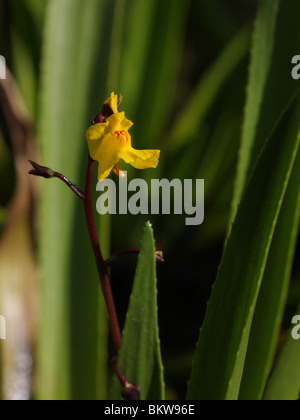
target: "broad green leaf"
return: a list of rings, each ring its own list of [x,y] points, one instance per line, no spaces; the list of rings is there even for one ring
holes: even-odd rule
[[[246,184],[264,144],[265,140],[272,130],[282,111],[293,96],[298,86],[291,76],[292,65],[291,60],[300,41],[300,33],[297,23],[300,10],[300,3],[296,0],[260,0],[257,19],[254,32],[249,77],[249,83],[247,89],[247,97],[237,178],[233,204],[232,221],[234,218]]]
[[[298,151],[297,157],[284,200],[276,228],[269,255],[257,304],[252,325],[240,394],[239,398],[243,400],[247,399],[256,400],[261,398],[267,381],[268,376],[271,370],[276,349],[280,329],[287,296],[297,237],[299,230],[300,200],[300,152]]]
[[[266,137],[271,131],[281,112],[295,92],[298,86],[291,76],[291,59],[300,41],[300,33],[297,22],[300,11],[300,3],[294,0],[286,1],[278,1],[261,1],[259,7],[253,40],[248,91],[239,163],[230,226],[242,196],[246,183],[261,152]],[[272,365],[289,283],[297,233],[300,183],[299,163],[296,163],[282,208],[272,243],[252,326],[240,395],[241,399],[257,399],[261,398],[268,375]]]
[[[292,102],[282,117],[266,144],[248,185],[235,220],[224,254],[208,308],[198,345],[188,393],[188,399],[227,399],[234,400],[238,398],[251,325],[273,235],[299,146],[300,131],[299,105]]]
[[[107,339],[106,334],[106,313],[102,302],[96,267],[87,231],[82,202],[61,184],[53,180],[40,182],[41,192],[39,218],[39,249],[42,281],[41,288],[41,320],[39,340],[37,369],[38,373],[37,388],[38,398],[54,400],[59,399],[87,399],[106,398]],[[112,16],[110,7],[111,3],[107,0],[50,0],[46,15],[46,26],[44,36],[42,75],[41,110],[39,129],[39,138],[41,153],[40,163],[63,173],[82,188],[84,184],[88,152],[85,138],[85,132],[92,118],[97,112],[105,94],[107,70],[106,65],[109,52],[109,44],[106,37]],[[102,220],[101,241],[107,242],[102,233],[104,229]]]
[[[247,175],[249,175],[250,159],[254,141],[263,100],[263,96],[268,77],[273,69],[271,67],[271,62],[274,45],[276,22],[280,0],[267,0],[265,1],[260,1],[260,6],[254,34],[253,45],[250,68],[250,80],[248,88],[248,95],[245,113],[245,120],[244,124],[238,171],[233,208],[235,214],[237,209],[237,204],[241,199],[243,189],[247,181]],[[275,121],[271,124],[260,141],[263,142],[273,127]],[[285,102],[279,111],[281,111],[286,104]]]
[[[299,400],[300,394],[300,340],[295,340],[290,333],[281,351],[281,353],[268,383],[263,399],[271,401],[288,400]]]
[[[147,222],[143,235],[136,273],[125,324],[120,352],[118,358],[118,365],[128,381],[137,384],[141,391],[141,400],[160,400],[164,399],[163,367],[162,366],[158,328],[157,308],[156,271],[155,245],[151,225]],[[120,399],[122,389],[117,379],[114,377],[112,386],[111,399]]]

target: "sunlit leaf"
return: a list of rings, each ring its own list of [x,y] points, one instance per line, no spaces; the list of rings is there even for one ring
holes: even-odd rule
[[[107,348],[106,329],[106,314],[103,306],[96,267],[88,237],[84,215],[83,204],[70,192],[66,190],[66,186],[51,180],[41,183],[39,243],[42,280],[41,295],[41,323],[38,356],[38,374],[37,389],[38,397],[42,399],[87,399],[104,398],[106,391],[105,377]],[[92,118],[98,111],[95,105],[103,101],[106,79],[100,76],[106,74],[106,68],[102,58],[107,56],[109,46],[103,36],[106,26],[110,24],[111,14],[106,15],[104,11],[108,10],[109,2],[105,0],[91,0],[84,2],[80,0],[51,0],[47,11],[43,57],[40,129],[41,163],[63,173],[82,188],[85,182],[85,175],[88,151],[85,139],[85,132]],[[105,242],[105,238],[101,234],[101,240]]]
[[[300,392],[300,372],[299,368],[300,362],[300,340],[295,340],[290,333],[281,351],[281,353],[275,367],[267,386],[263,399],[266,400],[280,401],[293,400],[299,400]]]
[[[299,146],[300,136],[300,128],[299,107],[292,103],[281,119],[274,132],[265,145],[264,150],[252,176],[242,201],[226,247],[200,336],[193,370],[189,386],[188,399],[238,399],[251,325],[272,239],[282,203],[291,174]]]
[[[118,365],[128,381],[138,385],[141,391],[141,399],[146,400],[160,400],[164,399],[163,369],[161,360],[160,345],[158,330],[156,276],[156,269],[155,246],[151,225],[148,222],[144,231],[133,288],[122,339],[122,343],[118,360]],[[120,399],[122,389],[116,378],[114,378],[111,399]]]

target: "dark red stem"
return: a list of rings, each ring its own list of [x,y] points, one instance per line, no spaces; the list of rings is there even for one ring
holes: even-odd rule
[[[94,161],[89,157],[86,180],[85,197],[84,202],[87,224],[96,261],[102,290],[107,308],[110,327],[110,329],[116,353],[119,353],[121,342],[121,334],[118,320],[113,297],[107,268],[100,249],[98,237],[94,219],[92,201],[92,184]]]
[[[117,358],[112,359],[112,366],[115,372],[115,373],[119,380],[123,388],[122,395],[123,396],[125,400],[140,400],[140,390],[138,386],[134,384],[129,383],[119,368],[117,364]]]
[[[70,182],[70,180],[62,174],[58,172],[54,171],[47,167],[43,166],[42,166],[31,160],[29,160],[33,168],[29,173],[30,174],[36,176],[42,177],[48,179],[53,178],[57,178],[64,182],[80,199],[84,200],[85,196],[82,192],[77,186]]]

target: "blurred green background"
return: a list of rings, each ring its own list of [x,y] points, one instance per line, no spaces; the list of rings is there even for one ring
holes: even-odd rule
[[[127,167],[130,177],[181,179],[205,178],[205,223],[197,227],[185,227],[184,216],[116,216],[99,218],[99,231],[105,254],[139,245],[143,226],[149,218],[152,222],[157,243],[162,243],[166,263],[158,265],[158,297],[160,334],[168,397],[184,399],[197,339],[223,250],[232,201],[246,96],[251,36],[258,3],[252,0],[60,0],[0,0],[0,54],[6,57],[9,78],[1,83],[0,110],[0,314],[7,318],[8,339],[1,343],[1,398],[84,399],[107,398],[110,378],[109,360],[113,353],[106,326],[106,317],[85,225],[82,204],[57,181],[35,181],[26,174],[30,168],[27,160],[32,159],[63,173],[83,189],[88,150],[85,140],[85,131],[111,90],[124,96],[121,108],[134,123],[131,132],[134,148],[160,148],[162,159],[158,168],[141,173]],[[121,325],[124,321],[136,264],[136,256],[121,258],[111,269],[112,284]],[[300,264],[296,259],[286,315],[287,328],[300,295]]]

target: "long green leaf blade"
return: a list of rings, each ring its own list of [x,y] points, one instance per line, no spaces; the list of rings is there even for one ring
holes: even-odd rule
[[[250,80],[248,88],[248,95],[246,107],[240,156],[233,208],[235,215],[237,208],[237,204],[240,202],[243,190],[247,181],[250,169],[250,161],[254,143],[257,132],[257,128],[263,101],[263,96],[268,77],[271,71],[272,60],[271,60],[273,52],[277,17],[279,8],[280,0],[268,0],[260,2],[260,6],[254,34],[253,46],[250,69]],[[261,141],[263,142],[271,130],[273,125],[270,126]],[[286,103],[284,103],[281,109],[282,110]]]
[[[263,280],[254,316],[250,337],[240,394],[239,398],[242,400],[248,399],[253,400],[257,400],[262,397],[268,376],[271,370],[276,350],[278,338],[288,291],[299,226],[300,202],[300,151],[298,153],[288,187],[274,235]]]
[[[200,336],[188,393],[188,399],[237,399],[240,387],[252,319],[272,239],[282,203],[293,167],[299,146],[299,128],[300,124],[299,111],[299,106],[292,103],[281,119],[274,132],[267,142],[263,152],[252,176],[239,209],[221,264]]]
[[[262,149],[266,137],[273,127],[281,112],[295,92],[298,87],[290,75],[291,67],[291,59],[300,41],[300,32],[298,28],[298,16],[300,12],[300,4],[297,0],[281,1],[261,1],[255,29],[250,69],[250,76],[242,142],[232,218],[235,213],[244,191],[245,185]],[[256,400],[261,398],[273,361],[287,293],[294,254],[299,217],[300,168],[298,156],[284,201],[272,243],[252,326],[240,395],[240,399],[247,399]]]
[[[264,395],[263,399],[271,401],[288,400],[294,401],[299,399],[300,395],[300,340],[295,340],[290,334],[282,350],[276,365],[270,379]]]
[[[260,0],[253,39],[247,99],[241,145],[239,164],[234,196],[232,221],[234,218],[246,184],[264,144],[265,140],[272,130],[282,111],[293,96],[297,87],[291,76],[291,61],[300,39],[300,34],[297,23],[300,10],[300,3],[296,0]]]
[[[156,285],[156,269],[155,246],[152,228],[148,222],[144,230],[138,263],[131,297],[122,338],[122,343],[118,360],[118,365],[128,381],[137,384],[141,391],[141,400],[160,400],[164,399],[164,393],[163,370],[161,358],[158,330],[157,305],[156,298],[157,294]],[[114,377],[111,396],[112,399],[120,399],[122,389],[117,379]]]
[[[41,300],[41,320],[38,355],[38,368],[37,397],[48,400],[105,398],[105,376],[107,361],[106,316],[98,283],[98,276],[87,231],[82,203],[60,183],[51,180],[42,183],[40,206],[40,256],[42,277]],[[109,4],[108,0],[51,0],[47,10],[43,57],[41,107],[39,136],[41,149],[41,163],[63,173],[82,188],[84,184],[88,152],[85,137],[85,132],[96,109],[95,105],[105,98],[105,69],[102,60],[100,65],[100,51],[104,60],[107,55],[107,46],[102,36],[110,22],[110,14],[105,15]]]

